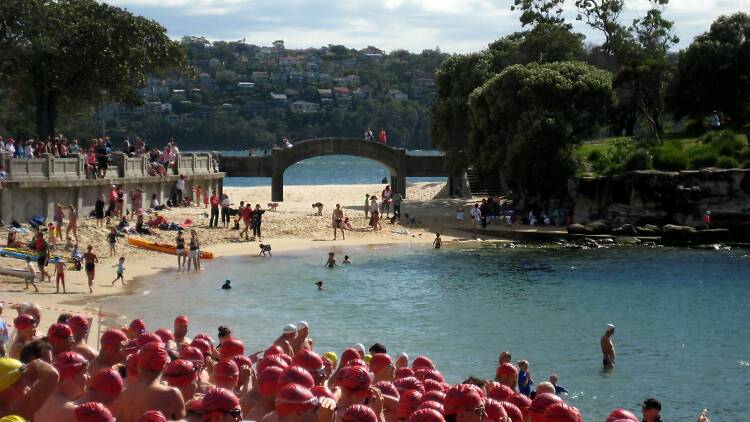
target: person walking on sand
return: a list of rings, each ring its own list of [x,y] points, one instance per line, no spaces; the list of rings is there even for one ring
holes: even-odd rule
[[[219,218],[219,206],[221,201],[217,192],[215,190],[210,199],[210,206],[211,204],[210,214],[209,227],[217,227]]]
[[[601,349],[603,356],[603,363],[604,369],[610,369],[615,367],[615,348],[613,343],[612,338],[615,332],[615,326],[612,324],[608,324],[606,328],[605,334],[601,338],[600,343]]]
[[[83,258],[85,263],[85,269],[88,281],[88,286],[91,294],[93,292],[93,286],[95,275],[95,264],[98,263],[98,259],[96,255],[92,252],[93,248],[90,244],[87,248],[87,252],[83,254]]]
[[[368,218],[369,216],[370,204],[370,194],[366,194],[365,197],[364,210],[365,218]]]
[[[69,208],[68,219],[68,224],[66,228],[66,238],[70,240],[70,233],[72,230],[76,245],[79,242],[77,234],[77,221],[78,217],[77,212],[74,206],[70,204]]]
[[[340,230],[342,234],[342,240],[345,240],[344,226],[343,225],[344,213],[341,208],[340,204],[336,204],[336,208],[333,210],[332,217],[332,223],[334,238],[334,240],[337,240],[337,231]]]
[[[260,204],[256,204],[255,208],[252,212],[251,217],[252,230],[253,229],[252,241],[261,241],[261,231],[262,217],[266,210],[261,209]]]
[[[117,236],[117,232],[115,227],[112,227],[109,234],[107,236],[108,246],[109,244],[110,257],[111,257],[115,256],[116,252]]]
[[[36,269],[31,262],[31,258],[27,256],[26,260],[27,264],[27,268],[28,274],[25,279],[25,286],[24,290],[28,290],[29,283],[33,286],[36,292],[40,292],[39,291],[35,283],[36,273]]]
[[[104,227],[104,205],[105,207],[104,198],[104,194],[100,194],[98,199],[95,204],[94,209],[94,213],[96,221],[96,227]]]
[[[119,259],[118,264],[117,264],[112,268],[117,268],[116,273],[116,277],[112,282],[112,286],[114,286],[116,282],[116,281],[120,280],[123,286],[125,286],[124,279],[124,266],[125,258],[126,257],[122,256]]]
[[[55,205],[54,218],[56,230],[55,233],[57,237],[57,240],[61,241],[63,240],[62,231],[64,219],[64,213],[63,206],[59,203]]]
[[[470,215],[472,222],[472,230],[473,238],[476,239],[477,237],[478,225],[480,224],[481,216],[481,211],[479,208],[479,204],[475,203],[473,208],[471,208]]]
[[[48,264],[49,252],[50,248],[48,243],[45,241],[43,233],[40,231],[38,231],[34,243],[34,249],[37,253],[37,264],[39,268],[40,274],[40,282],[44,281],[45,275],[51,284],[51,275],[46,271],[46,267]]]
[[[66,293],[65,280],[65,267],[64,263],[62,259],[58,259],[55,264],[56,284],[56,293],[59,293],[60,289],[60,284],[62,284],[63,293]]]

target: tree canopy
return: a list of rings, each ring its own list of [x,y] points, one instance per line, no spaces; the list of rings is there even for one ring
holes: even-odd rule
[[[155,22],[116,7],[90,0],[6,0],[0,3],[0,48],[4,53],[0,58],[0,76],[23,98],[31,100],[35,106],[37,130],[39,136],[45,137],[54,133],[59,108],[74,102],[77,107],[97,104],[104,99],[133,104],[140,102],[134,89],[145,84],[148,75],[169,70],[179,70],[185,68],[185,54],[179,44],[169,39],[164,27]]]

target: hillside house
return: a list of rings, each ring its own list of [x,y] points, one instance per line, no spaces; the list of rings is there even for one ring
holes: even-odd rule
[[[318,112],[320,108],[319,104],[301,100],[299,101],[292,102],[290,107],[292,112],[297,113],[313,113]]]

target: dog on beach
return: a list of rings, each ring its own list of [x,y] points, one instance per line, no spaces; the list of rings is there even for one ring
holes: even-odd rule
[[[271,245],[269,244],[261,244],[263,243],[259,244],[260,251],[258,256],[266,256],[266,253],[268,253],[268,257],[272,257],[271,250]]]
[[[274,202],[275,203],[268,203],[267,206],[271,211],[276,211],[279,204]]]

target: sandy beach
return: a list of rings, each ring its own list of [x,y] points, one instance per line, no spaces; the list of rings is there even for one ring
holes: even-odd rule
[[[286,201],[279,204],[277,211],[268,211],[263,218],[263,242],[272,244],[275,259],[283,257],[284,252],[315,247],[326,247],[405,243],[428,244],[434,240],[434,229],[449,233],[456,226],[455,213],[456,207],[467,206],[474,202],[471,198],[455,199],[444,197],[444,183],[417,183],[409,186],[406,199],[402,206],[402,213],[416,217],[416,224],[404,226],[381,220],[383,231],[374,232],[367,228],[368,222],[364,215],[363,207],[366,193],[380,195],[383,185],[344,185],[290,186],[285,189]],[[8,308],[14,303],[35,302],[42,306],[43,316],[40,327],[54,323],[58,314],[64,312],[84,314],[96,320],[100,317],[97,300],[104,296],[126,294],[139,283],[148,283],[148,276],[159,271],[176,271],[176,256],[131,247],[120,237],[116,256],[110,258],[106,238],[109,228],[96,228],[94,219],[81,218],[79,225],[79,247],[82,251],[91,244],[99,258],[93,294],[88,293],[85,272],[68,270],[66,274],[67,294],[56,294],[54,280],[50,283],[36,283],[41,293],[25,290],[23,279],[0,275],[0,302],[6,305],[4,318],[11,321],[16,312]],[[258,242],[239,241],[238,231],[208,227],[209,210],[201,207],[176,208],[162,212],[169,222],[183,223],[187,218],[194,222],[192,227],[197,230],[204,250],[212,251],[216,257],[258,254]],[[264,209],[270,201],[270,187],[229,187],[225,189],[235,207],[242,201],[261,204]],[[338,202],[352,221],[353,231],[347,231],[345,240],[334,240],[331,225],[331,212]],[[125,256],[125,277],[127,285],[111,285],[118,257]],[[176,232],[158,230],[148,239],[173,244]],[[0,256],[0,268],[24,268],[25,262]],[[321,201],[325,206],[322,216],[317,216],[311,205]],[[102,326],[116,317],[101,309]],[[69,251],[63,250],[60,244],[54,254],[69,255]],[[455,236],[442,236],[446,242],[457,240]],[[2,227],[0,233],[3,240],[7,235],[7,228]],[[212,262],[203,262],[209,269]],[[53,266],[47,269],[52,274]],[[30,240],[30,235],[23,239]]]

